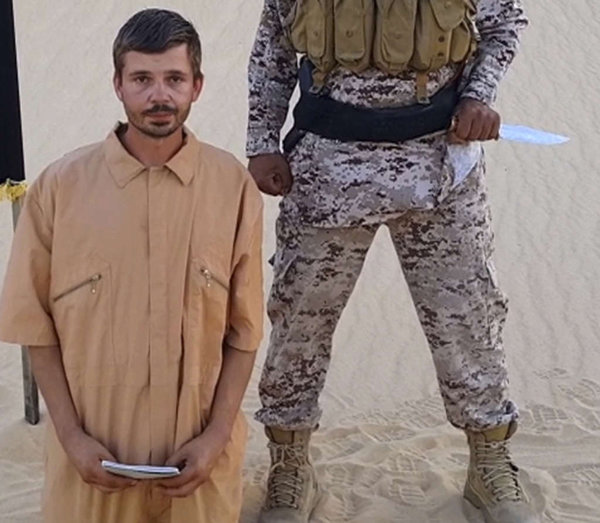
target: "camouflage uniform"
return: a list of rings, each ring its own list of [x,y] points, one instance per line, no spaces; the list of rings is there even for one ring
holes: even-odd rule
[[[388,226],[435,362],[440,388],[450,422],[460,428],[483,430],[515,421],[518,411],[507,395],[507,376],[501,332],[507,312],[506,299],[498,287],[492,260],[493,242],[485,184],[485,167],[483,155],[466,180],[457,185],[444,132],[401,143],[339,142],[307,133],[288,157],[294,180],[292,191],[282,199],[277,224],[277,249],[273,258],[274,280],[268,306],[273,331],[260,385],[262,406],[256,417],[266,425],[289,430],[315,428],[321,415],[318,400],[329,364],[333,331],[353,288],[374,235],[380,224]],[[266,0],[249,67],[250,103],[247,156],[278,152],[281,131],[297,79],[297,56],[285,32],[294,0]],[[477,22],[481,37],[478,52],[465,71],[462,95],[490,104],[495,100],[498,84],[517,51],[520,31],[528,24],[519,0],[479,0]],[[332,98],[361,107],[403,106],[416,103],[415,73],[392,76],[373,68],[357,75],[338,66],[327,78],[326,88]],[[431,96],[454,77],[458,67],[449,65],[429,75],[428,91]]]

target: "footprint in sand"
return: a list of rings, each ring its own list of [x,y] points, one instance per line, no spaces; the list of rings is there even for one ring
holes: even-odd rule
[[[371,497],[363,497],[347,491],[339,492],[328,491],[317,507],[311,519],[311,523],[331,523],[355,521],[357,515],[362,513],[372,505],[373,501]]]
[[[262,485],[265,483],[268,472],[268,465],[258,465],[244,471],[245,482],[250,485]]]
[[[387,497],[400,500],[404,504],[411,506],[422,507],[432,507],[433,505],[431,498],[428,498],[423,490],[420,486],[406,483],[406,480],[395,478],[397,479],[392,480],[387,493]]]
[[[342,418],[339,424],[345,426],[350,426],[354,427],[368,424],[375,425],[386,425],[391,416],[391,412],[376,409],[366,412],[361,412]]]
[[[584,429],[589,431],[596,432],[600,431],[600,413],[595,413],[597,412],[587,410],[584,415],[575,415],[576,425]]]
[[[590,379],[585,378],[578,381],[575,385],[571,386],[564,384],[558,385],[559,389],[570,398],[575,400],[587,407],[596,409],[600,409],[600,384]]]
[[[411,475],[421,475],[431,468],[425,456],[415,451],[407,450],[408,451],[403,451],[394,454],[384,461],[381,466],[385,470],[392,473],[404,476]]]
[[[389,411],[375,410],[356,414],[342,419],[340,423],[344,425],[369,425],[392,426],[400,426],[406,429],[419,430],[436,427],[444,424],[447,422],[441,399],[437,397],[431,397],[426,399],[403,403],[397,410]]]
[[[569,377],[569,373],[564,369],[556,368],[549,369],[540,371],[534,371],[535,375],[542,379],[551,380]]]
[[[317,467],[321,469],[319,476],[323,479],[324,486],[332,490],[349,490],[353,492],[362,489],[367,489],[367,492],[371,492],[383,477],[383,471],[374,467],[355,464],[335,464]]]
[[[365,449],[372,440],[365,434],[360,433],[358,429],[339,429],[320,433],[319,438],[315,438],[313,448],[313,458],[320,461],[334,460],[341,457],[347,458]]]
[[[447,421],[441,398],[437,397],[431,397],[426,399],[406,403],[400,408],[396,414],[396,421],[401,421],[407,426],[417,430],[436,427],[447,423]]]
[[[582,465],[580,466],[569,467],[566,472],[561,475],[559,479],[559,483],[566,483],[584,485],[595,488],[600,488],[600,465]]]
[[[415,435],[415,431],[406,428],[406,427],[399,425],[362,425],[360,428],[362,432],[366,434],[372,441],[379,443],[392,443],[392,442],[405,440]]]
[[[522,425],[526,431],[537,433],[559,432],[562,428],[562,424],[573,421],[564,410],[540,404],[532,404],[521,410]]]

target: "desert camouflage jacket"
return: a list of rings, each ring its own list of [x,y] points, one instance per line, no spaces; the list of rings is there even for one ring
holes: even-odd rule
[[[263,10],[249,65],[249,114],[247,148],[248,156],[279,151],[280,133],[286,119],[290,99],[297,81],[297,55],[286,35],[286,27],[295,0],[264,0]],[[520,0],[479,0],[476,24],[481,36],[478,51],[467,70],[468,74],[462,96],[476,99],[491,104],[495,99],[499,83],[517,52],[520,32],[528,24]],[[327,79],[327,87],[331,97],[340,101],[366,107],[399,106],[415,103],[415,79],[412,71],[400,76],[388,75],[374,68],[356,74],[339,67]],[[428,92],[433,93],[455,76],[457,66],[447,66],[429,76]]]

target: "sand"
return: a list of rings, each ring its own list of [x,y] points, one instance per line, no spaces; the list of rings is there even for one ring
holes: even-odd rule
[[[525,124],[569,135],[573,141],[556,149],[497,142],[487,147],[490,189],[497,239],[497,262],[501,283],[512,301],[505,337],[513,397],[521,406],[522,422],[513,444],[515,458],[526,470],[525,481],[535,503],[551,522],[600,522],[600,324],[596,306],[600,298],[598,144],[600,111],[596,102],[600,80],[600,5],[595,0],[526,2],[532,24],[523,41],[523,50],[504,83],[498,105],[506,122]],[[333,363],[322,400],[325,413],[320,431],[314,437],[314,457],[326,494],[314,517],[317,522],[465,522],[461,497],[467,453],[463,434],[447,425],[438,393],[432,363],[386,230],[380,230],[356,289],[336,333]],[[33,0],[17,0],[16,11],[27,171],[29,180],[57,156],[80,145],[102,139],[122,112],[111,90],[110,46],[116,31],[129,15],[148,4],[139,0],[37,2]],[[202,138],[243,157],[246,113],[246,64],[262,2],[241,0],[164,1],[161,5],[179,10],[196,23],[204,44],[207,87],[189,122]],[[38,522],[42,474],[43,433],[47,415],[44,409],[40,426],[30,427],[23,422],[19,350],[5,345],[0,347],[0,522]],[[254,522],[261,502],[268,462],[261,427],[251,420],[242,522]],[[4,270],[11,239],[10,205],[0,208],[0,275]],[[277,200],[267,199],[265,254],[273,251]],[[258,404],[256,386],[265,352],[264,342],[244,406],[249,417]],[[467,521],[479,521],[477,514],[467,513]],[[268,287],[271,275],[265,266]]]

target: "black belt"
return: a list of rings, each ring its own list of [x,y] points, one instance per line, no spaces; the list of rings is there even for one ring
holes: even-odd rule
[[[283,144],[284,150],[289,153],[307,131],[323,137],[343,141],[388,142],[400,142],[420,137],[449,128],[459,98],[458,85],[458,78],[432,96],[428,105],[418,104],[404,107],[390,108],[363,108],[340,102],[322,94],[311,92],[313,66],[308,60],[304,60],[299,73],[301,96],[293,111],[294,126],[285,138]]]

